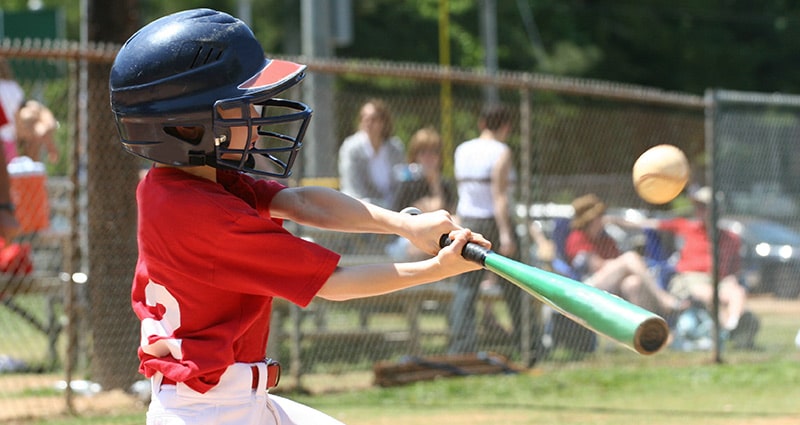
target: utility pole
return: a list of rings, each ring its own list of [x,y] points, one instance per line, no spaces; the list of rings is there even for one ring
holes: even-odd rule
[[[252,28],[252,0],[237,0],[237,17],[250,27]]]
[[[481,37],[483,44],[485,54],[484,63],[486,71],[489,76],[493,76],[497,74],[498,69],[497,46],[498,42],[497,37],[497,5],[496,0],[481,0]],[[499,101],[498,90],[496,86],[489,85],[484,87],[484,94],[486,103],[495,103]]]
[[[443,169],[448,172],[452,171],[453,165],[453,153],[455,149],[453,137],[452,108],[452,82],[448,79],[441,81],[440,91],[441,125],[441,136],[443,143],[443,151],[445,154],[443,160]],[[451,58],[449,21],[449,0],[439,0],[439,65],[444,68],[449,68],[451,65]]]
[[[335,138],[335,126],[333,102],[333,77],[327,74],[309,73],[302,84],[303,98],[314,110],[313,117],[306,132],[300,177],[330,177],[338,175],[337,166],[338,144]],[[332,3],[327,0],[301,0],[301,15],[302,41],[301,48],[303,56],[317,60],[324,60],[333,57],[333,42],[331,22]]]

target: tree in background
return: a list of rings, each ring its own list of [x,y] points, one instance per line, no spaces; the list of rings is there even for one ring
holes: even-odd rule
[[[638,84],[700,94],[708,87],[769,92],[800,92],[800,74],[795,72],[800,40],[800,3],[777,0],[754,2],[707,0],[592,0],[517,0],[497,1],[498,57],[500,69],[599,79]],[[438,63],[438,0],[353,0],[354,43],[337,49],[337,56],[342,57],[428,63]],[[274,55],[294,55],[300,52],[300,2],[295,0],[260,0],[251,2],[252,28],[266,50]],[[484,54],[479,29],[480,3],[473,0],[449,0],[452,65],[469,68],[482,66]],[[238,0],[218,0],[211,3],[195,0],[139,0],[137,8],[139,25],[170,12],[197,7],[212,7],[237,15]],[[79,2],[70,0],[42,0],[44,6],[64,9],[67,37],[77,40],[79,35]],[[25,9],[29,0],[3,0],[3,10]]]

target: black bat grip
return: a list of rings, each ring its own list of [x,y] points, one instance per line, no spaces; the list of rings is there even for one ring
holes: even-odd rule
[[[469,241],[462,249],[461,254],[465,259],[475,262],[485,267],[485,257],[492,251],[478,244]],[[443,248],[450,245],[452,241],[447,234],[443,234],[440,238],[439,245]]]

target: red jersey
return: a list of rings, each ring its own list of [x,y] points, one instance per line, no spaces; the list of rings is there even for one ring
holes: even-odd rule
[[[659,229],[673,233],[682,238],[683,244],[676,268],[676,272],[694,272],[711,273],[712,267],[712,253],[707,230],[705,224],[701,221],[679,217],[671,219],[660,221]],[[719,258],[720,262],[719,269],[720,276],[725,276],[736,273],[740,266],[739,250],[740,242],[737,236],[727,231],[720,231],[719,236],[720,249]]]
[[[593,253],[604,259],[610,259],[615,258],[621,254],[614,240],[606,232],[601,232],[597,238],[590,238],[583,230],[572,230],[566,239],[565,252],[571,264],[575,257],[582,252]]]
[[[132,290],[132,307],[141,321],[140,372],[150,378],[157,370],[174,381],[183,382],[198,392],[206,392],[219,382],[219,378],[228,366],[236,362],[258,362],[265,356],[273,297],[280,297],[303,307],[307,306],[338,265],[339,255],[320,246],[296,237],[282,227],[282,221],[270,216],[269,205],[275,194],[286,187],[274,181],[255,180],[238,172],[218,170],[216,183],[173,168],[152,168],[137,189],[139,255]]]

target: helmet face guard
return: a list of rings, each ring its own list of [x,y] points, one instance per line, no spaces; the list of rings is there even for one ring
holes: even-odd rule
[[[312,113],[311,109],[303,103],[281,99],[269,98],[262,101],[232,100],[217,102],[214,109],[215,163],[218,167],[230,168],[255,174],[283,178],[288,177],[299,150]],[[231,148],[231,128],[242,127],[246,129],[247,141],[253,140],[254,128],[259,138],[253,143],[245,143],[242,149]],[[218,111],[238,109],[242,118],[223,118]],[[253,117],[253,112],[259,113]]]

